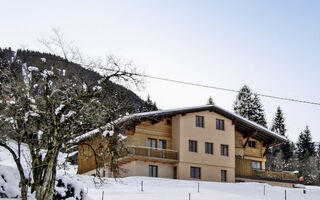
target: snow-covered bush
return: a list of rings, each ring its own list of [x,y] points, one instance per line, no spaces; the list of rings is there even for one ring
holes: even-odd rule
[[[19,180],[20,180],[18,172],[19,171],[14,168],[0,165],[0,198],[18,198],[20,195]]]
[[[86,198],[86,194],[83,188],[80,183],[73,178],[71,177],[67,174],[59,174],[56,181],[55,191],[54,195],[54,199],[66,199],[71,200],[69,199],[80,200],[85,200]]]

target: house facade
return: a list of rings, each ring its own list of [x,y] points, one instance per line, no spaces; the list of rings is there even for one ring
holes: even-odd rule
[[[121,167],[126,172],[121,176],[145,176],[191,180],[215,181],[228,182],[235,182],[237,176],[249,177],[255,175],[255,171],[264,171],[266,159],[266,151],[269,146],[285,142],[285,138],[265,128],[224,109],[213,105],[202,106],[167,110],[140,113],[127,116],[125,120],[130,120],[132,124],[131,128],[127,129],[124,134],[127,138],[126,143],[129,153],[125,157],[121,159]],[[84,156],[83,151],[89,151],[83,147],[79,147],[78,166],[78,173],[85,174],[95,174],[95,166],[93,158],[88,155]],[[90,141],[92,143],[99,139],[99,135]],[[110,175],[106,169],[105,176]]]

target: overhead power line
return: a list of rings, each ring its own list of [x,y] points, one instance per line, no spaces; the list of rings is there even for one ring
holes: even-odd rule
[[[206,85],[197,83],[190,82],[177,80],[160,77],[143,74],[139,74],[135,73],[133,75],[139,76],[147,78],[159,80],[164,81],[189,85],[206,88],[214,89],[219,90],[236,93],[239,93],[239,90],[232,89],[228,88],[214,86],[210,85]],[[259,93],[255,93],[259,96],[273,99],[282,100],[300,103],[315,105],[320,106],[320,102],[316,102],[298,99],[277,96]],[[116,71],[114,70],[113,70],[111,71]]]
[[[155,79],[159,80],[172,82],[177,83],[189,85],[201,87],[214,89],[231,92],[236,93],[240,92],[237,90],[227,88],[219,87],[208,85],[201,84],[189,82],[177,80],[165,78],[146,75],[136,74],[139,76],[140,76],[148,78]],[[282,97],[270,95],[260,93],[256,93],[258,96],[270,98],[274,99],[290,101],[295,102],[309,104],[316,105],[320,106],[320,103],[316,102],[309,101],[296,99],[292,98]]]

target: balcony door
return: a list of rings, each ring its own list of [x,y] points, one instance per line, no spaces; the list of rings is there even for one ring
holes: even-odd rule
[[[157,139],[148,138],[148,147],[151,148],[157,148]]]
[[[159,149],[166,149],[167,148],[166,145],[166,140],[159,140]]]

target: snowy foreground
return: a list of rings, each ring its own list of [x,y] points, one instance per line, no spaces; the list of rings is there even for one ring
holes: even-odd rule
[[[95,185],[94,181],[100,181],[91,176],[83,175],[77,175],[75,166],[70,166],[67,170],[59,170],[59,177],[63,177],[66,181],[79,188],[85,193],[86,199],[91,200],[100,200],[98,199],[109,200],[114,199],[121,200],[125,200],[129,199],[134,200],[164,200],[189,200],[189,193],[191,200],[211,200],[215,199],[222,200],[255,200],[260,199],[281,200],[285,199],[285,189],[287,194],[287,200],[297,200],[308,199],[313,200],[320,199],[320,187],[316,187],[308,186],[305,195],[302,189],[297,189],[271,186],[266,184],[258,183],[223,183],[179,180],[143,177],[128,177],[115,180],[108,178],[103,179],[104,184],[96,183]],[[18,172],[11,158],[6,150],[0,148],[0,173],[5,174],[7,181],[12,182],[5,189],[12,194],[19,194],[19,177]],[[4,183],[0,176],[0,186]],[[143,180],[143,191],[141,191],[141,184]],[[34,199],[33,195],[29,194],[30,199]],[[198,182],[200,191],[198,191]],[[64,158],[63,154],[60,159]],[[264,188],[266,189],[264,196]],[[75,198],[68,198],[70,200]]]
[[[320,189],[316,187],[308,188],[307,190],[307,194],[303,194],[302,189],[295,189],[279,187],[273,187],[266,184],[266,194],[264,197],[264,184],[258,183],[222,183],[204,182],[190,181],[166,179],[142,177],[130,177],[121,179],[117,181],[110,179],[106,179],[107,183],[101,188],[95,188],[92,183],[91,178],[87,176],[77,176],[81,182],[85,183],[88,187],[88,196],[92,199],[102,199],[102,194],[104,190],[104,199],[109,199],[126,200],[124,199],[143,200],[157,199],[161,200],[165,199],[176,200],[188,200],[190,195],[190,199],[199,200],[211,200],[215,199],[222,200],[255,200],[260,199],[281,200],[285,199],[285,190],[287,190],[287,200],[314,199],[320,199]],[[142,193],[141,191],[141,181],[143,181],[144,188]],[[200,183],[200,191],[198,194],[198,183]]]

